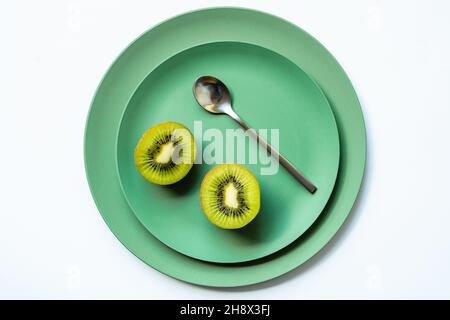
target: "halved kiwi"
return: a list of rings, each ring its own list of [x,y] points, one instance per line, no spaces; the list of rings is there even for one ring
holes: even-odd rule
[[[242,165],[236,164],[223,164],[214,168],[207,173],[202,183],[200,192],[201,200],[201,207],[209,221],[219,227],[226,229],[236,229],[244,227],[256,217],[260,208],[260,190],[258,181],[252,173]]]
[[[177,182],[186,176],[192,167],[195,159],[195,144],[193,136],[189,129],[181,124],[174,122],[164,122],[149,129],[145,132],[136,147],[134,155],[136,167],[144,178],[151,182],[160,185],[169,185]]]

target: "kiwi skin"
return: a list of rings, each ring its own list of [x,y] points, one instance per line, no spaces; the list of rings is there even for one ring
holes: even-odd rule
[[[146,130],[135,147],[134,154],[135,165],[142,176],[150,182],[160,185],[171,185],[183,179],[189,172],[193,166],[196,154],[196,145],[192,134],[188,128],[181,124],[176,122],[167,121],[154,126]],[[145,169],[145,158],[144,154],[149,146],[150,146],[149,141],[153,141],[155,136],[166,130],[171,131],[168,129],[183,129],[189,133],[190,145],[192,147],[188,156],[187,162],[176,165],[178,168],[177,172],[172,172],[172,174],[159,175],[158,172],[152,172]]]
[[[202,181],[200,195],[200,205],[205,215],[211,223],[223,229],[239,229],[249,224],[258,215],[260,208],[260,189],[259,184],[255,176],[247,169],[243,165],[231,163],[227,163],[216,166],[207,173]],[[248,180],[249,184],[248,188],[250,188],[248,196],[252,198],[248,203],[249,207],[245,219],[239,218],[230,218],[223,213],[220,220],[216,218],[216,213],[210,212],[210,208],[208,206],[208,202],[205,195],[209,186],[212,182],[216,175],[220,175],[220,171],[225,171],[230,169],[235,169],[243,172]],[[226,219],[223,219],[224,215]]]

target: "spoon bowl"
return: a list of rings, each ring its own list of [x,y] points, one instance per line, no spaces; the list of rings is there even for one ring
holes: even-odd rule
[[[223,82],[216,78],[211,76],[202,76],[197,79],[194,84],[193,91],[195,97],[200,106],[209,112],[217,114],[228,114],[231,109],[231,95],[228,89]]]

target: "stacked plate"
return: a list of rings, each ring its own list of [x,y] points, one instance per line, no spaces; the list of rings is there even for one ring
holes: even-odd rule
[[[184,281],[207,286],[227,287],[249,285],[277,277],[299,266],[324,247],[338,230],[349,213],[357,196],[364,172],[366,143],[362,112],[352,85],[339,64],[323,46],[299,28],[274,16],[246,9],[228,8],[215,8],[188,13],[169,20],[148,31],[131,44],[118,58],[107,72],[95,95],[87,121],[85,137],[85,162],[90,188],[99,210],[111,230],[126,247],[145,263],[168,275]],[[142,133],[148,128],[163,121],[175,121],[183,124],[193,131],[200,148],[206,131],[213,128],[219,132],[237,128],[237,124],[227,117],[209,114],[199,107],[192,94],[192,84],[201,75],[215,75],[231,88],[234,109],[255,128],[279,129],[279,151],[306,174],[319,188],[312,196],[281,167],[273,174],[261,174],[269,163],[256,162],[246,166],[259,180],[261,191],[261,213],[248,226],[238,230],[222,230],[209,223],[201,211],[199,196],[201,180],[213,164],[196,164],[187,177],[171,187],[154,186],[140,176],[134,164],[133,150]]]

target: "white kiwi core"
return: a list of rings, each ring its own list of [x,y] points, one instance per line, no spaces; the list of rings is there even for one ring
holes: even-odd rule
[[[155,158],[156,161],[162,164],[164,164],[169,163],[174,152],[175,148],[175,146],[173,142],[171,141],[161,146],[161,149],[159,153]]]
[[[233,183],[229,183],[224,189],[224,204],[227,206],[231,208],[237,209],[239,207],[238,194],[238,190],[234,185]]]

